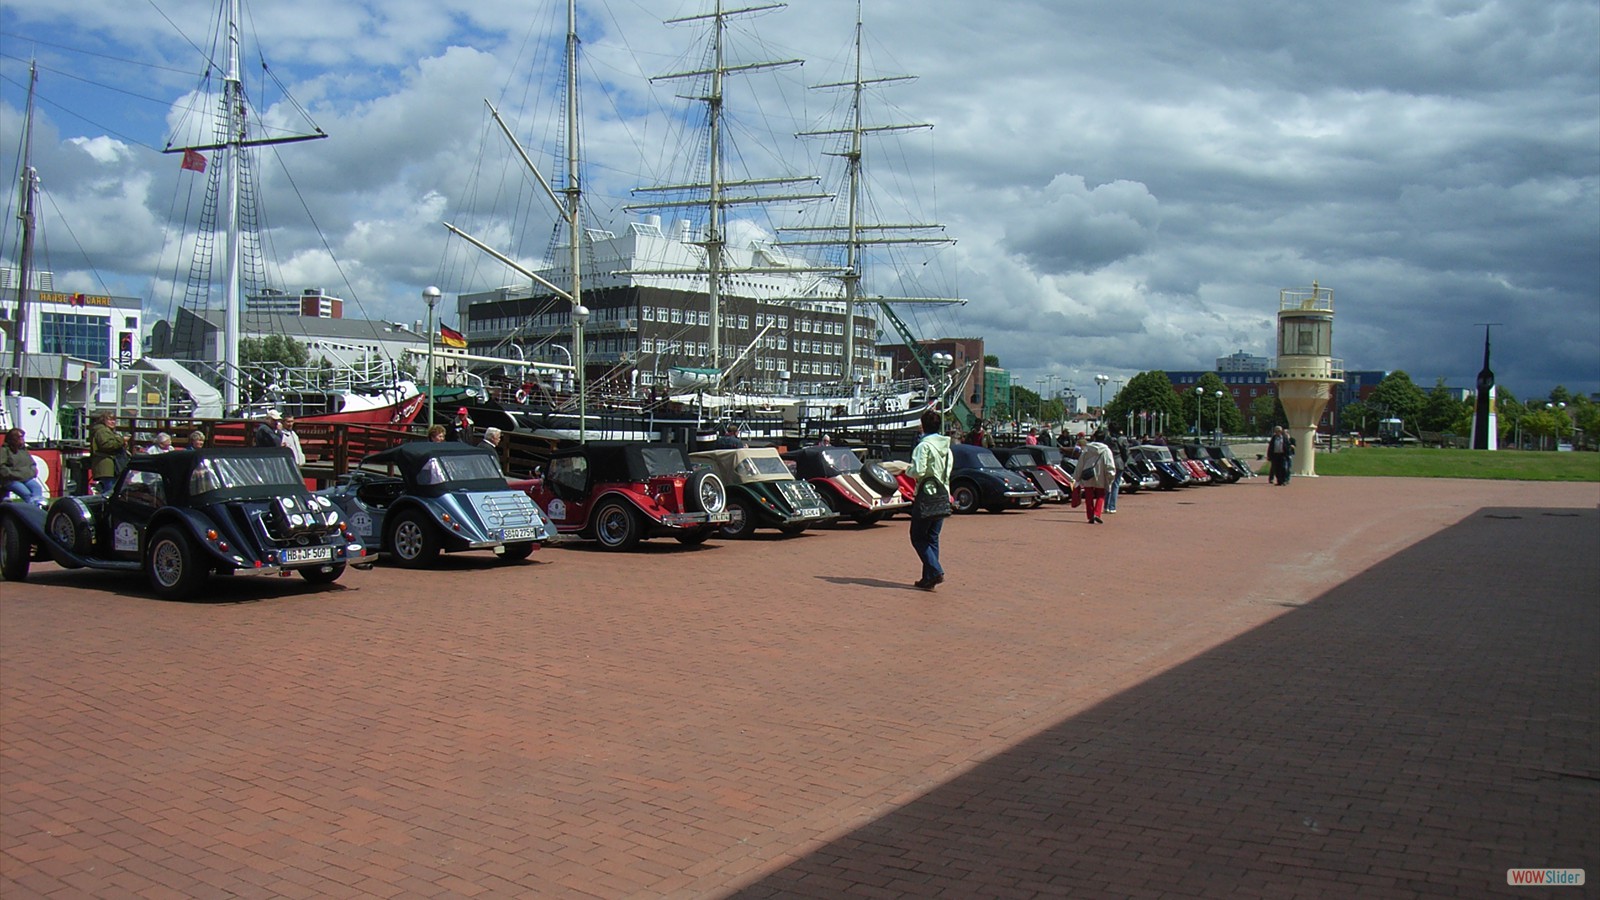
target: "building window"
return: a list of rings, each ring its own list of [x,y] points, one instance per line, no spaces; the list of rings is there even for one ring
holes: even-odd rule
[[[110,364],[110,320],[104,317],[48,312],[44,312],[41,317],[41,352],[56,353],[92,361],[103,368]]]

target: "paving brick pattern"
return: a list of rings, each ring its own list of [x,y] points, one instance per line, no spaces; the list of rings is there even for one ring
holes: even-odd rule
[[[1600,512],[1596,486],[1321,478],[1128,496],[1101,527],[1064,508],[953,519],[944,532],[949,580],[935,595],[909,589],[918,572],[901,523],[695,548],[660,541],[622,557],[575,546],[543,549],[530,563],[501,568],[481,553],[447,557],[438,572],[353,571],[331,590],[273,578],[218,581],[213,603],[165,604],[118,576],[38,567],[29,583],[0,585],[0,897],[27,897],[1292,896],[1482,896],[1504,891],[1508,866],[1579,866],[1600,878]]]

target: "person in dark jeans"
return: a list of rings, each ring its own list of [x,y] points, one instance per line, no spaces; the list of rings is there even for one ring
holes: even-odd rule
[[[930,409],[921,416],[923,434],[913,452],[911,465],[907,471],[920,484],[925,477],[935,477],[948,489],[953,463],[950,438],[941,433],[943,415]],[[922,566],[922,577],[914,584],[919,589],[931,591],[946,578],[939,557],[939,541],[945,516],[920,517],[913,514],[909,530],[910,540]]]
[[[1270,465],[1269,474],[1269,482],[1274,485],[1286,485],[1290,478],[1290,468],[1294,451],[1295,441],[1282,426],[1275,426],[1267,448],[1267,454]]]

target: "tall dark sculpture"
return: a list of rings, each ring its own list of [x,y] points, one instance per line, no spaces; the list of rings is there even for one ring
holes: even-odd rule
[[[1476,401],[1471,442],[1472,449],[1487,450],[1494,450],[1498,448],[1497,435],[1497,424],[1495,400],[1496,391],[1494,375],[1490,367],[1490,325],[1485,325],[1485,337],[1483,366],[1477,378]]]

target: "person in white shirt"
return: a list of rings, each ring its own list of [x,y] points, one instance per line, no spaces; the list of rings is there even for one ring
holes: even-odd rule
[[[296,420],[293,415],[283,416],[281,421],[282,427],[280,434],[280,446],[290,449],[294,457],[296,466],[304,466],[306,459],[298,434],[294,430]]]

